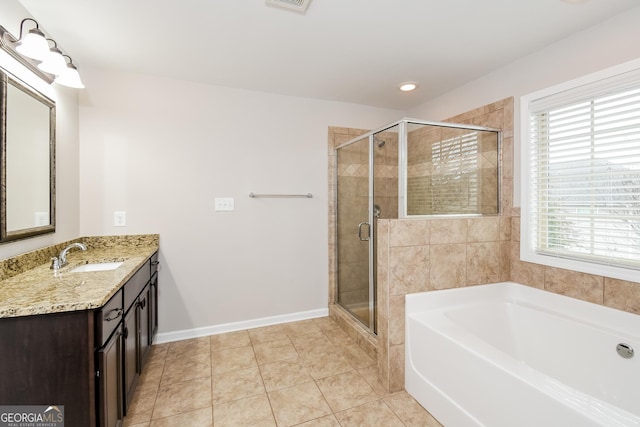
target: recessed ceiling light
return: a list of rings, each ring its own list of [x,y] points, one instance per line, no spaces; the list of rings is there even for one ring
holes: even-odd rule
[[[591,0],[562,0],[563,2],[571,4],[579,4],[586,3]]]
[[[399,89],[402,91],[407,92],[415,90],[417,87],[417,83],[413,82],[404,82],[399,85]]]

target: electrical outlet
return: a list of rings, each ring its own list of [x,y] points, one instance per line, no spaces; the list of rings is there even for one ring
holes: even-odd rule
[[[215,205],[215,211],[233,211],[234,209],[234,198],[216,198],[214,199]]]
[[[116,226],[121,227],[126,226],[126,212],[124,211],[115,211],[114,214],[114,226]]]

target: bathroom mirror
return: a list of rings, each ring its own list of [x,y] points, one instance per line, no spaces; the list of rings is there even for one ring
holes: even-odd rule
[[[55,231],[55,102],[1,69],[0,70],[0,243],[30,237]]]

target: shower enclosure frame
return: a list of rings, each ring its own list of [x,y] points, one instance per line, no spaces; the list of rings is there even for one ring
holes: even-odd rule
[[[339,292],[339,274],[336,274],[335,291],[335,302],[368,328],[369,332],[376,335],[376,323],[377,319],[376,308],[376,236],[374,224],[375,218],[374,205],[375,159],[374,155],[375,143],[375,135],[398,126],[398,218],[442,217],[475,216],[482,216],[483,214],[412,215],[407,215],[407,199],[406,195],[408,171],[407,163],[408,159],[408,128],[410,124],[480,131],[497,132],[497,151],[498,155],[497,170],[497,215],[501,214],[501,196],[500,192],[502,171],[502,134],[501,129],[460,123],[431,121],[409,118],[403,118],[399,120],[365,133],[339,145],[334,148],[334,170],[338,170],[337,166],[339,157],[337,152],[341,149],[362,141],[368,138],[368,165],[369,169],[368,184],[368,208],[367,223],[369,244],[368,249],[369,262],[368,273],[368,294],[369,321],[367,325],[356,317],[352,311],[340,303]],[[335,191],[334,201],[336,220],[338,217],[340,208],[338,191]],[[335,248],[336,265],[336,273],[338,273],[339,265],[338,243]],[[333,178],[333,184],[338,189],[338,173],[336,172]],[[337,243],[339,241],[338,229],[336,225],[334,238]]]

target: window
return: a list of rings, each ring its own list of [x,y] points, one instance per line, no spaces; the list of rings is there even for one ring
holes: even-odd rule
[[[447,139],[434,142],[431,148],[432,152],[431,203],[433,214],[462,213],[477,213],[479,208],[478,195],[478,132],[472,132],[463,134]]]
[[[630,63],[553,88],[522,97],[523,192],[521,239],[521,256],[523,260],[600,275],[636,281],[640,278],[640,179],[640,61]]]

